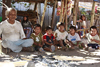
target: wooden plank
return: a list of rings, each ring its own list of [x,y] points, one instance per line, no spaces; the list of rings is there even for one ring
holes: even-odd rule
[[[94,18],[95,12],[95,6],[96,2],[94,0],[92,7],[91,19],[91,25],[89,26],[92,26],[94,22]]]
[[[57,0],[54,1],[55,3],[54,7],[53,5],[53,10],[51,23],[51,27],[53,28],[54,20],[55,15],[55,11],[57,3]]]
[[[43,24],[44,18],[46,10],[47,2],[49,0],[45,0],[45,2],[44,6],[45,4],[44,9],[42,16],[41,23],[41,27]]]

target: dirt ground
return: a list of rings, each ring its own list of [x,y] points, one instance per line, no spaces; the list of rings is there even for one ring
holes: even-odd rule
[[[19,54],[20,56],[25,55],[23,56],[37,55],[41,55],[43,57],[50,57],[50,55],[59,57],[55,59],[57,59],[63,61],[69,61],[69,62],[71,66],[69,67],[100,67],[100,50],[96,50],[93,52],[89,52],[82,49],[77,49],[75,50],[70,50],[64,51],[58,50],[55,52],[47,52],[43,53],[37,52],[20,52]],[[13,57],[12,59],[14,59],[16,55],[16,53],[12,52],[8,54],[10,57],[10,58]],[[2,60],[8,60],[10,59],[5,59],[1,57],[0,60],[1,62],[5,62]],[[29,59],[25,59],[23,60],[30,61]],[[23,66],[15,66],[18,67],[25,67]],[[65,66],[60,66],[63,67]],[[66,67],[68,67],[67,65]]]

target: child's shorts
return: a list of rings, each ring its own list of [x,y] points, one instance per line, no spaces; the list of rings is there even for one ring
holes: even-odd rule
[[[78,45],[81,45],[82,44],[81,40]],[[77,42],[73,43],[73,44],[77,45]]]
[[[97,44],[87,44],[88,47],[91,47],[97,49],[99,48],[99,45]]]
[[[63,39],[62,42],[63,40],[63,45],[66,46],[67,45]],[[60,46],[60,44],[57,44],[57,46]]]
[[[42,47],[38,46],[34,46],[35,51],[40,51],[38,50]]]

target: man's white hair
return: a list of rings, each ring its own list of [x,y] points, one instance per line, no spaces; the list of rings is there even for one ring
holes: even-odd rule
[[[10,11],[14,10],[16,13],[17,16],[17,10],[14,8],[9,8],[5,11],[5,15],[7,19],[8,14],[9,16]]]

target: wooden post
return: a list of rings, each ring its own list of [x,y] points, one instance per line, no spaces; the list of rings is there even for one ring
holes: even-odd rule
[[[76,15],[77,11],[76,13],[77,5],[77,0],[74,0],[74,4],[73,13],[73,25],[77,26],[76,25]]]
[[[54,19],[55,13],[55,9],[57,4],[57,0],[54,1],[55,3],[54,7],[53,5],[53,10],[51,23],[51,27],[53,28]]]
[[[69,0],[65,0],[65,10],[64,14],[65,22],[65,29],[67,30],[68,23],[67,20],[67,1]],[[63,21],[64,23],[64,18]]]
[[[37,5],[39,3],[36,2],[34,7],[34,11],[36,11]]]
[[[41,27],[43,24],[44,18],[46,10],[47,2],[49,0],[45,0],[45,2],[44,6],[45,4],[44,9],[42,16],[41,23]]]
[[[67,11],[66,13],[67,9],[67,1],[69,0],[64,0],[65,4],[64,10],[63,21],[61,22],[64,22],[65,18]]]
[[[5,14],[5,10],[7,9],[3,8],[1,9],[3,9],[2,12],[2,20],[4,21],[6,19]],[[3,0],[3,3],[6,3],[5,0]]]
[[[92,10],[91,21],[91,25],[89,26],[92,26],[94,22],[94,18],[95,12],[95,6],[96,2],[94,1],[93,0]]]
[[[64,4],[64,0],[61,0],[61,9],[59,22],[62,22],[63,14],[63,10]]]

